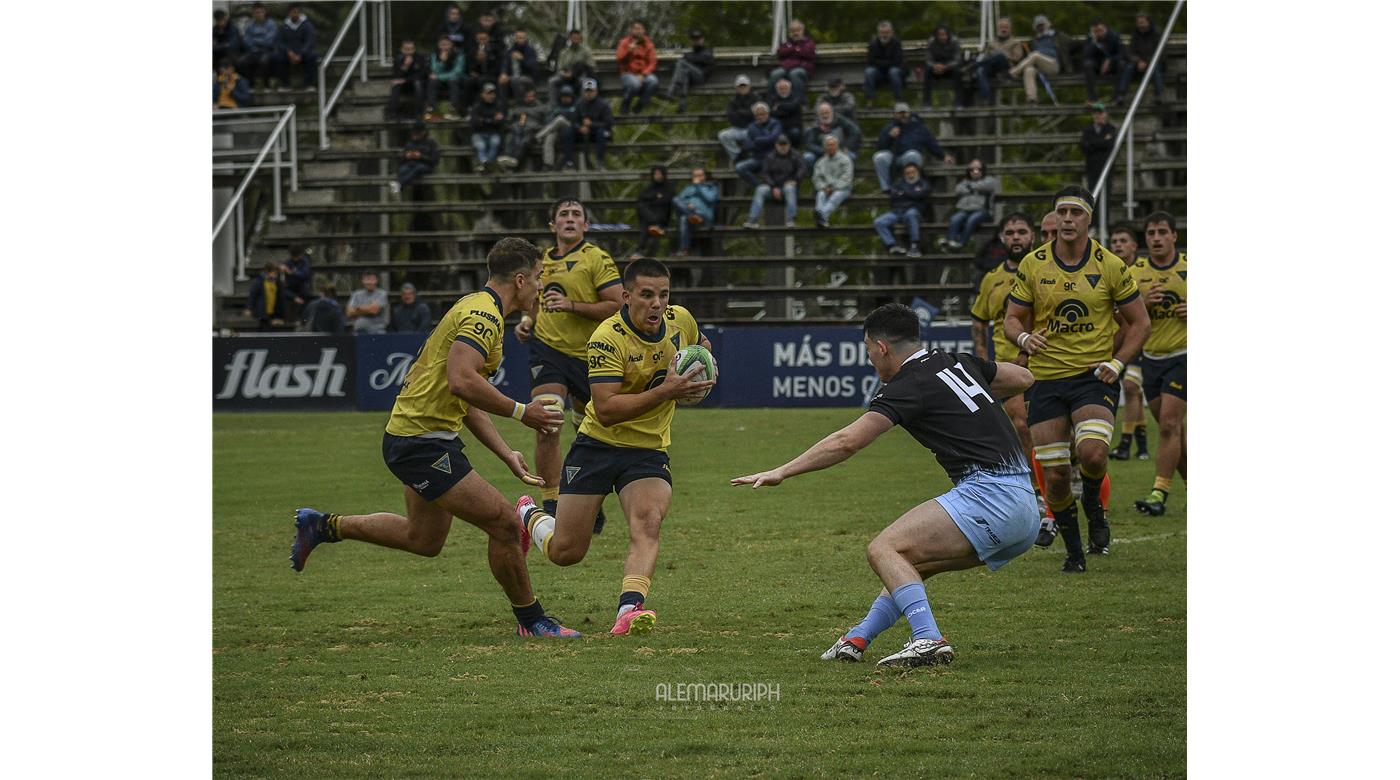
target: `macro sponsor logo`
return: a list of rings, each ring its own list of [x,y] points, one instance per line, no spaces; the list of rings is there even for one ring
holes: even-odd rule
[[[1053,317],[1048,324],[1049,333],[1091,333],[1095,328],[1094,324],[1088,321],[1089,309],[1084,303],[1076,299],[1067,299],[1058,305],[1054,311]]]
[[[269,349],[238,349],[224,367],[227,372],[224,384],[215,399],[320,398],[345,396],[344,385],[347,372],[346,364],[337,362],[338,349],[331,347],[320,349],[320,359],[315,363],[287,364],[267,363]]]
[[[1151,319],[1167,319],[1176,317],[1174,309],[1181,302],[1181,298],[1173,291],[1163,291],[1161,300],[1149,305],[1149,315]]]

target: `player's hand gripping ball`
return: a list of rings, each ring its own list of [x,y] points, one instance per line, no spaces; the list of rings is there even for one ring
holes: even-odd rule
[[[706,381],[717,380],[718,374],[717,363],[710,352],[703,346],[694,345],[681,348],[671,360],[671,368],[674,373],[684,374],[697,364],[703,367],[692,377],[692,381]],[[680,406],[694,406],[702,402],[708,395],[711,388],[708,387],[694,394],[679,397],[676,402]]]

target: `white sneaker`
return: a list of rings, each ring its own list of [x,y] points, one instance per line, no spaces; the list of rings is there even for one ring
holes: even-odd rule
[[[951,663],[954,655],[952,647],[945,638],[936,640],[922,639],[914,639],[907,643],[901,651],[881,659],[877,665],[883,667],[903,667],[907,668]]]
[[[837,660],[849,662],[859,662],[863,660],[863,651],[850,642],[844,635],[837,640],[835,644],[821,655],[820,659],[826,661]]]

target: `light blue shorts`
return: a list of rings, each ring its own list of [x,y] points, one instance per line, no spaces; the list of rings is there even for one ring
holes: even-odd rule
[[[951,491],[935,498],[949,514],[960,530],[972,544],[978,556],[992,572],[1031,548],[1040,528],[1040,513],[1029,475],[1000,475],[983,472],[975,472],[959,482]]]

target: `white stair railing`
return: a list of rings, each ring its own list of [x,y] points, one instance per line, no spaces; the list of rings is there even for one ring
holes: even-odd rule
[[[296,125],[296,106],[292,104],[287,106],[225,111],[215,115],[215,124],[231,124],[230,120],[242,124],[242,118],[256,114],[281,114],[274,126],[221,215],[214,223],[212,241],[217,242],[232,219],[234,250],[237,263],[237,281],[246,280],[246,222],[243,209],[243,196],[271,153],[274,161],[269,165],[273,178],[273,213],[270,219],[274,222],[284,222],[286,218],[282,211],[282,170],[285,166],[282,159],[282,148],[287,148],[290,155],[290,187],[293,192],[298,190]]]
[[[319,148],[328,149],[327,119],[341,95],[346,85],[358,66],[362,83],[368,80],[368,48],[370,40],[367,30],[367,16],[364,12],[365,0],[357,0],[347,16],[333,42],[320,61],[318,72],[318,118]],[[350,30],[358,22],[360,44],[331,94],[327,96],[326,83],[326,73],[336,53]]]

